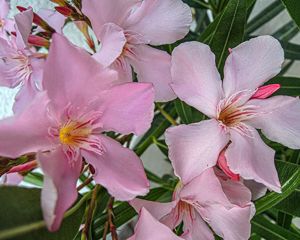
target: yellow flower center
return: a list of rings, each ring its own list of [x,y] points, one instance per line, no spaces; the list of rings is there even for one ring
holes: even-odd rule
[[[91,128],[85,123],[72,122],[68,122],[68,123],[62,126],[59,131],[59,138],[61,143],[68,146],[77,147],[84,142],[86,142],[87,139],[91,133]]]

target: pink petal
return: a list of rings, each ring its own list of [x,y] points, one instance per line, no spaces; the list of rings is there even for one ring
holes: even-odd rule
[[[269,139],[273,141],[278,142],[293,149],[300,149],[300,102],[299,98],[297,98],[286,96],[276,96],[271,98],[262,100],[253,100],[249,102],[249,104],[259,106],[259,114],[255,118],[250,120],[250,124],[255,127],[262,130],[262,131]]]
[[[7,2],[5,1],[7,0],[0,0],[0,20],[1,18],[4,19],[7,17],[9,10],[9,6]]]
[[[48,129],[50,125],[50,120],[49,120],[47,111],[48,105],[48,99],[44,91],[37,94],[35,98],[24,110],[13,117],[5,119],[0,122],[0,155],[12,158],[16,158],[22,155],[27,153],[31,153],[39,151],[43,151],[51,149],[53,145],[48,136]]]
[[[231,143],[226,151],[226,157],[229,166],[232,171],[241,175],[245,179],[250,180],[254,180],[258,182],[263,184],[274,191],[279,192],[281,188],[277,173],[274,162],[275,151],[269,147],[263,142],[258,133],[255,129],[249,126],[253,137],[244,136],[234,130],[231,130]]]
[[[252,99],[264,99],[270,96],[278,90],[279,90],[281,86],[279,85],[281,84],[270,84],[268,85],[267,85],[259,87],[255,93],[251,98]]]
[[[176,98],[176,96],[170,85],[171,81],[171,74],[170,70],[171,66],[171,58],[169,54],[163,51],[144,45],[136,45],[132,50],[134,57],[131,57],[129,61],[137,74],[138,80],[140,82],[144,82],[153,83],[155,90],[155,100],[159,102],[163,102],[170,101]]]
[[[284,60],[284,52],[279,42],[274,38],[270,36],[260,36],[245,42],[233,49],[226,61],[224,69],[224,74],[225,76],[223,84],[225,95],[229,96],[236,92],[244,90],[254,90],[267,81],[278,74],[280,72],[282,64]]]
[[[108,23],[104,25],[103,26],[97,37],[101,42],[101,49],[97,53],[93,55],[94,59],[95,59],[104,66],[107,67],[113,63],[123,52],[123,49],[127,41],[123,31],[119,26],[113,23]]]
[[[37,162],[38,161],[35,160],[19,165],[16,166],[11,168],[8,172],[9,173],[16,173],[20,172],[29,171],[35,169],[37,166]]]
[[[18,47],[18,49],[23,49],[27,48],[28,44],[28,38],[31,32],[32,25],[33,19],[33,11],[30,7],[29,9],[23,12],[21,12],[16,15],[15,14],[16,30],[17,37],[16,39],[16,43]]]
[[[188,104],[196,108],[205,114],[210,117],[216,117],[217,105],[223,96],[221,84],[220,76],[215,65],[215,57],[208,46],[197,42],[187,42],[189,43],[184,43],[173,50],[172,57],[172,66],[171,70],[173,82],[171,85],[177,96]]]
[[[20,174],[15,172],[11,173],[5,174],[0,178],[0,187],[2,184],[5,185],[16,186],[20,184],[22,182],[23,178],[24,177]]]
[[[48,227],[49,231],[54,231],[58,230],[62,222],[64,213],[69,209],[76,200],[78,195],[76,187],[76,184],[80,174],[82,165],[82,162],[80,158],[73,161],[74,162],[69,162],[61,148],[60,148],[48,153],[39,153],[37,157],[42,169],[44,173],[44,185],[42,191],[41,198],[41,202],[44,218]]]
[[[58,33],[62,33],[62,29],[65,23],[66,19],[67,18],[55,10],[49,9],[41,9],[38,11],[38,15],[44,20]]]
[[[108,189],[108,192],[119,200],[124,201],[131,200],[138,195],[144,195],[148,193],[149,189],[149,183],[146,177],[141,160],[136,156],[134,152],[122,146],[117,142],[105,136],[101,136],[99,139],[103,146],[103,155],[98,155],[92,152],[84,151],[83,149],[82,153],[88,163],[90,163],[96,170],[94,177],[95,181]]]
[[[260,183],[258,183],[252,180],[245,180],[244,183],[247,188],[251,191],[252,197],[251,199],[254,201],[264,196],[267,192],[267,187]]]
[[[148,213],[149,211],[153,217],[159,220],[160,220],[165,216],[170,213],[176,207],[177,203],[177,201],[170,202],[166,203],[155,202],[141,199],[135,198],[129,202],[130,204],[135,210],[137,212],[141,211],[143,207],[144,208],[147,209]]]
[[[166,142],[169,147],[169,156],[173,166],[176,175],[185,183],[189,182],[193,178],[201,174],[206,169],[216,165],[219,154],[227,144],[229,140],[228,136],[215,120],[208,120],[188,125],[181,125],[167,129],[165,136],[166,136]]]
[[[249,189],[244,185],[242,181],[233,181],[227,178],[227,179],[223,177],[219,177],[219,180],[222,186],[222,189],[229,200],[232,204],[242,207],[248,206],[251,201],[251,193]]]
[[[101,96],[100,103],[100,110],[103,114],[101,121],[103,124],[103,131],[115,131],[124,134],[134,133],[137,135],[143,134],[150,126],[153,118],[154,104],[154,93],[153,88],[151,84],[143,83],[124,83],[126,84],[121,84],[114,87]]]
[[[103,69],[100,64],[95,61],[90,55],[83,50],[75,47],[64,37],[55,33],[53,36],[53,41],[51,45],[49,55],[46,62],[44,70],[43,85],[44,89],[47,90],[49,97],[54,105],[59,109],[64,109],[71,102],[73,107],[77,106],[81,107],[96,98],[94,97],[101,95],[101,92],[108,89],[118,82],[117,75],[114,71],[107,69]]]
[[[157,221],[147,210],[143,208],[140,213],[139,220],[135,228],[135,234],[127,240],[154,240],[152,239],[159,240],[183,240],[183,239],[175,235],[169,228],[162,224]]]
[[[218,203],[231,206],[232,205],[229,201],[222,188],[222,186],[218,178],[215,174],[213,168],[208,168],[210,169],[204,170],[202,174],[194,178],[180,190],[180,198],[192,204],[198,203],[202,206],[206,206],[208,204],[214,203]],[[203,189],[209,189],[209,191],[205,191],[205,194],[203,194]]]
[[[117,71],[118,75],[118,76],[120,83],[131,82],[133,81],[132,70],[131,66],[129,63],[128,59],[122,56],[121,55],[115,62],[111,64],[109,68],[113,70]]]
[[[206,206],[201,216],[209,223],[212,228],[214,232],[224,239],[233,240],[247,240],[250,238],[251,228],[250,220],[252,216],[251,206],[245,207],[244,208],[238,207],[233,207],[229,209],[225,207],[220,204],[213,204]]]
[[[139,0],[100,0],[102,1],[96,0],[82,0],[82,11],[90,20],[92,24],[94,32],[95,31],[97,35],[101,30],[102,26],[106,23],[113,23],[118,25],[122,27],[123,22],[127,18],[135,4],[139,3]]]
[[[218,159],[217,163],[219,167],[231,180],[238,181],[240,180],[240,176],[239,175],[232,172],[228,166],[227,161],[225,155],[225,150],[223,150],[220,154],[218,158]]]
[[[215,238],[212,232],[200,215],[198,212],[195,212],[195,215],[193,221],[189,223],[186,222],[188,221],[184,221],[184,234],[180,237],[182,237],[187,240],[193,240],[197,239],[202,240],[214,240]]]
[[[31,79],[30,81],[25,83],[20,89],[18,93],[15,98],[15,102],[13,106],[13,110],[15,114],[18,113],[22,112],[25,107],[33,101],[35,97],[38,92],[38,90],[32,81]]]
[[[127,29],[131,31],[135,32],[141,35],[147,43],[154,45],[170,44],[176,41],[181,39],[186,36],[189,31],[192,21],[192,15],[190,7],[186,4],[185,4],[180,0],[144,0],[139,7],[138,6],[126,21],[125,24]]]

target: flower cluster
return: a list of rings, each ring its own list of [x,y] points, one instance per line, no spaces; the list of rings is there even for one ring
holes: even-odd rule
[[[298,98],[283,96],[269,97],[281,87],[276,84],[262,85],[279,73],[284,59],[283,49],[278,41],[270,36],[255,37],[230,50],[225,64],[223,82],[215,64],[215,57],[208,45],[198,42],[185,42],[176,47],[171,55],[155,46],[174,43],[186,36],[192,23],[191,7],[179,0],[82,0],[81,10],[62,1],[53,1],[59,4],[57,11],[43,10],[35,14],[31,8],[21,8],[13,20],[7,17],[9,7],[5,0],[0,0],[0,85],[11,88],[19,87],[14,106],[14,115],[0,121],[0,156],[16,159],[22,156],[34,156],[30,161],[11,168],[6,174],[6,180],[20,181],[18,172],[29,171],[39,166],[44,174],[44,184],[41,196],[41,202],[44,218],[50,231],[59,230],[65,213],[74,203],[78,197],[77,180],[87,167],[93,174],[93,180],[107,189],[110,195],[121,201],[127,201],[140,214],[132,240],[180,240],[214,239],[214,233],[226,240],[250,239],[250,221],[256,212],[253,201],[265,194],[267,189],[280,192],[281,188],[274,162],[275,151],[261,139],[258,129],[268,138],[293,149],[300,149],[300,102]],[[150,128],[154,113],[154,102],[167,102],[177,98],[206,115],[209,119],[187,125],[172,126],[164,134],[174,172],[179,179],[170,202],[154,202],[138,198],[147,194],[150,186],[141,161],[134,151],[123,145],[122,136],[142,135]],[[73,45],[62,32],[66,18],[72,19],[85,36],[93,53]],[[89,33],[88,28],[93,30],[98,40],[96,45]],[[49,51],[45,53],[39,50],[50,46]],[[180,236],[174,234],[181,228]],[[98,41],[102,44],[97,48]]]

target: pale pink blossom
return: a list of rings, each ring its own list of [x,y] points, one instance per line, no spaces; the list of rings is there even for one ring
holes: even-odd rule
[[[3,185],[14,186],[18,185],[22,182],[23,178],[24,177],[20,174],[16,172],[12,172],[14,173],[7,173],[0,177],[0,186]]]
[[[188,183],[179,182],[173,194],[172,202],[166,203],[153,202],[140,199],[135,199],[129,202],[137,211],[144,207],[157,219],[166,225],[171,229],[174,229],[183,223],[183,233],[181,237],[188,240],[202,239],[205,240],[211,240],[215,239],[213,234],[208,225],[209,225],[214,232],[225,240],[245,240],[250,238],[250,220],[255,212],[253,204],[251,202],[251,192],[240,182],[231,180],[218,169],[211,168],[206,170],[200,175],[194,178]]]
[[[183,240],[182,238],[177,236],[166,226],[162,224],[158,221],[144,208],[142,208],[139,215],[139,219],[136,225],[135,230],[135,234],[131,237],[127,239],[129,240],[179,240]]]
[[[141,162],[134,152],[124,147],[118,142],[103,134],[103,132],[116,131],[123,134],[142,134],[149,128],[153,117],[154,102],[154,91],[152,85],[147,83],[132,83],[118,84],[117,73],[112,70],[103,68],[85,51],[70,44],[66,38],[54,33],[53,40],[45,66],[42,83],[44,91],[38,92],[35,97],[23,110],[12,117],[0,121],[0,155],[13,158],[25,154],[37,152],[37,159],[44,173],[44,186],[42,192],[42,206],[44,217],[49,229],[53,231],[59,228],[65,211],[73,204],[77,197],[76,183],[83,167],[83,160],[95,168],[94,181],[107,188],[109,192],[119,200],[129,200],[139,195],[143,195],[148,192],[149,184]]]
[[[182,38],[188,33],[192,20],[191,8],[180,0],[88,0],[84,0],[82,11],[91,21],[93,29],[101,43],[101,49],[94,56],[99,62],[106,66],[110,66],[118,71],[123,81],[132,81],[132,74],[131,65],[137,74],[137,77],[140,82],[150,82],[154,84],[156,95],[156,101],[168,101],[174,99],[175,95],[169,85],[171,81],[171,75],[170,70],[171,62],[171,58],[169,54],[165,52],[149,46],[146,44],[155,45],[170,44]]]
[[[166,141],[170,150],[170,158],[173,163],[176,174],[181,176],[183,181],[187,181],[201,173],[205,169],[216,165],[219,154],[224,150],[223,168],[228,165],[227,171],[240,175],[243,179],[254,180],[265,185],[270,189],[279,192],[281,188],[274,162],[275,151],[264,143],[256,129],[261,129],[265,136],[272,140],[294,149],[300,149],[300,102],[298,98],[286,96],[278,96],[267,98],[280,87],[276,85],[260,86],[279,73],[284,59],[284,52],[279,42],[271,36],[261,36],[245,42],[231,50],[224,67],[224,80],[222,81],[215,65],[215,56],[207,45],[196,42],[187,42],[177,47],[174,51],[172,57],[172,76],[173,80],[172,87],[179,98],[205,114],[212,119],[188,125],[182,125],[168,129],[166,133]]]
[[[7,38],[7,32],[10,33],[13,31],[14,31],[14,22],[13,20],[8,18],[8,14],[10,9],[9,6],[9,4],[5,1],[7,0],[0,0],[0,37],[5,38]]]
[[[33,51],[28,44],[28,40],[31,30],[33,18],[33,12],[31,8],[15,16],[16,38],[13,36],[9,39],[0,38],[0,85],[5,87],[14,88],[18,86],[22,86],[15,100],[14,111],[20,111],[27,103],[31,101],[38,89],[38,81],[41,81],[43,65],[44,61],[41,57],[41,55]]]

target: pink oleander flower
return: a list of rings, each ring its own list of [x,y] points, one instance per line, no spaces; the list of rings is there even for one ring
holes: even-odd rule
[[[125,134],[133,133],[138,135],[144,133],[150,126],[153,116],[154,102],[154,91],[151,84],[143,83],[130,83],[120,84],[115,71],[101,67],[88,53],[72,45],[62,35],[54,34],[48,57],[45,64],[43,79],[43,91],[37,93],[35,97],[23,110],[12,117],[0,121],[0,155],[13,158],[30,153],[37,153],[37,159],[44,173],[44,184],[41,199],[44,217],[49,229],[53,231],[58,229],[62,221],[64,212],[73,204],[77,197],[76,183],[83,167],[83,161],[93,166],[95,170],[94,177],[95,182],[100,184],[107,188],[109,192],[119,200],[129,200],[139,195],[145,195],[148,191],[149,185],[141,161],[134,152],[124,147],[118,142],[103,134],[108,131],[115,131]]]
[[[28,10],[18,14],[15,16],[16,28],[16,38],[13,36],[9,39],[0,38],[0,85],[5,87],[14,88],[18,86],[22,86],[15,100],[14,111],[19,111],[34,97],[35,93],[39,90],[37,86],[42,77],[42,70],[44,61],[40,54],[33,51],[28,44],[28,40],[31,30],[33,17],[33,13],[32,9],[28,9]]]
[[[9,6],[6,0],[0,0],[0,37],[5,38],[7,38],[7,32],[11,33],[10,32],[14,31],[14,21],[11,19],[7,18],[9,11]]]
[[[180,0],[86,0],[82,2],[82,11],[91,21],[93,29],[101,43],[101,50],[94,55],[95,59],[105,66],[110,66],[118,71],[124,81],[132,82],[132,74],[131,65],[137,74],[139,82],[148,82],[153,83],[156,93],[156,101],[168,101],[174,99],[175,95],[169,85],[171,81],[170,67],[171,65],[171,59],[170,55],[163,51],[151,47],[146,44],[157,45],[170,44],[182,38],[188,33],[192,20],[191,8]]]
[[[284,96],[276,96],[268,98],[272,93],[278,89],[278,85],[270,85],[258,87],[279,73],[284,59],[283,49],[278,41],[270,36],[261,36],[245,42],[230,50],[230,54],[225,64],[223,83],[215,65],[215,57],[207,45],[196,42],[183,43],[174,50],[172,58],[172,76],[173,80],[172,87],[179,98],[205,114],[212,119],[188,125],[182,125],[168,129],[166,133],[166,141],[169,147],[171,160],[177,174],[181,176],[184,182],[195,177],[205,169],[216,165],[218,157],[222,151],[225,151],[224,156],[228,167],[225,172],[230,171],[234,174],[239,174],[243,179],[256,181],[279,193],[281,188],[274,162],[275,151],[264,143],[256,129],[261,129],[265,136],[272,140],[279,142],[291,148],[296,149],[300,148],[300,103],[299,98]],[[223,163],[219,162],[225,170],[226,166],[223,158]]]
[[[130,240],[154,240],[152,239],[159,240],[183,240],[182,238],[177,236],[166,226],[162,224],[158,221],[144,208],[142,208],[139,215],[139,219],[136,225],[135,230],[135,234],[131,237],[127,239]]]
[[[230,180],[222,171],[211,168],[206,170],[200,175],[194,178],[189,182],[179,182],[174,192],[172,202],[166,203],[153,202],[140,199],[135,199],[129,202],[137,211],[144,207],[157,219],[166,225],[171,229],[174,229],[183,223],[183,233],[181,237],[187,240],[193,240],[197,239],[210,240],[215,239],[213,233],[207,225],[208,224],[215,233],[226,240],[245,240],[250,238],[250,220],[255,212],[253,204],[251,202],[251,193],[241,182]]]

